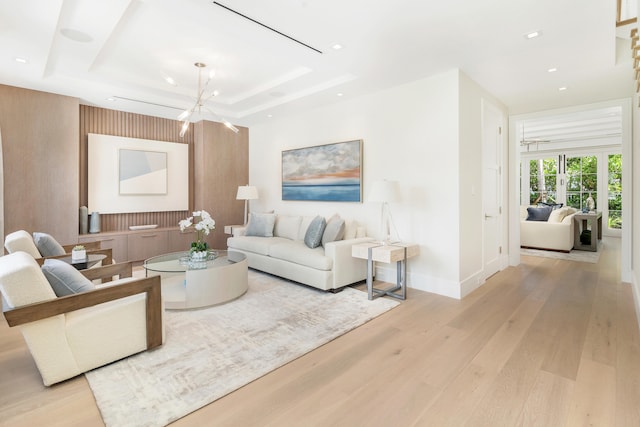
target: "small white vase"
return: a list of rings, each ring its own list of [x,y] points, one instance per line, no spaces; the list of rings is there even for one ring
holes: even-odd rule
[[[82,260],[86,259],[86,250],[72,250],[71,257],[72,255],[72,261],[75,261]]]

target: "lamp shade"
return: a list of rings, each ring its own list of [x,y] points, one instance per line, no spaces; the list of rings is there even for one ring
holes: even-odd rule
[[[248,186],[239,186],[237,192],[236,199],[239,200],[251,200],[258,199],[258,192],[257,188],[258,187],[246,185]]]
[[[397,181],[380,180],[373,183],[371,190],[369,193],[369,201],[374,202],[397,202],[399,199],[399,189]]]

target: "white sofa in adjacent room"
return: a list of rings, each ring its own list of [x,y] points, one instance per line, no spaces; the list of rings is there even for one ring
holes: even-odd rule
[[[375,240],[366,236],[365,230],[354,221],[345,222],[337,214],[327,220],[321,217],[272,214],[252,214],[247,227],[233,227],[233,236],[227,239],[228,250],[241,252],[246,255],[249,267],[324,290],[337,289],[366,279],[366,260],[352,257],[352,244]],[[321,231],[320,226],[323,220],[327,223]]]
[[[574,240],[574,214],[578,211],[574,208],[570,207],[562,207],[555,209],[550,212],[547,220],[534,220],[534,218],[544,218],[544,212],[540,211],[543,207],[527,206],[520,206],[520,246],[526,248],[533,248],[569,252],[573,248]]]

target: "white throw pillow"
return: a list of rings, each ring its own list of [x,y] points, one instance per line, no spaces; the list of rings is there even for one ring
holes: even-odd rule
[[[564,207],[553,210],[552,211],[547,221],[547,222],[552,223],[561,223],[564,218],[565,218],[569,211],[569,207]]]
[[[274,232],[274,236],[287,238],[291,240],[297,240],[300,226],[302,220],[302,216],[277,215],[275,225]]]

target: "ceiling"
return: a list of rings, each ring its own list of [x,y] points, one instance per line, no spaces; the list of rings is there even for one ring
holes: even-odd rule
[[[631,61],[627,42],[616,37],[614,0],[482,0],[398,0],[394,1],[362,0],[127,0],[5,0],[0,3],[0,83],[78,97],[84,104],[169,118],[194,105],[198,84],[198,70],[193,63],[206,63],[205,74],[214,69],[216,73],[208,88],[220,92],[206,101],[206,107],[218,115],[196,114],[191,120],[225,118],[235,124],[249,126],[253,123],[327,105],[458,68],[506,105],[511,115],[632,96],[633,86]],[[537,29],[543,34],[530,40],[524,35]],[[176,85],[165,82],[171,76]]]

